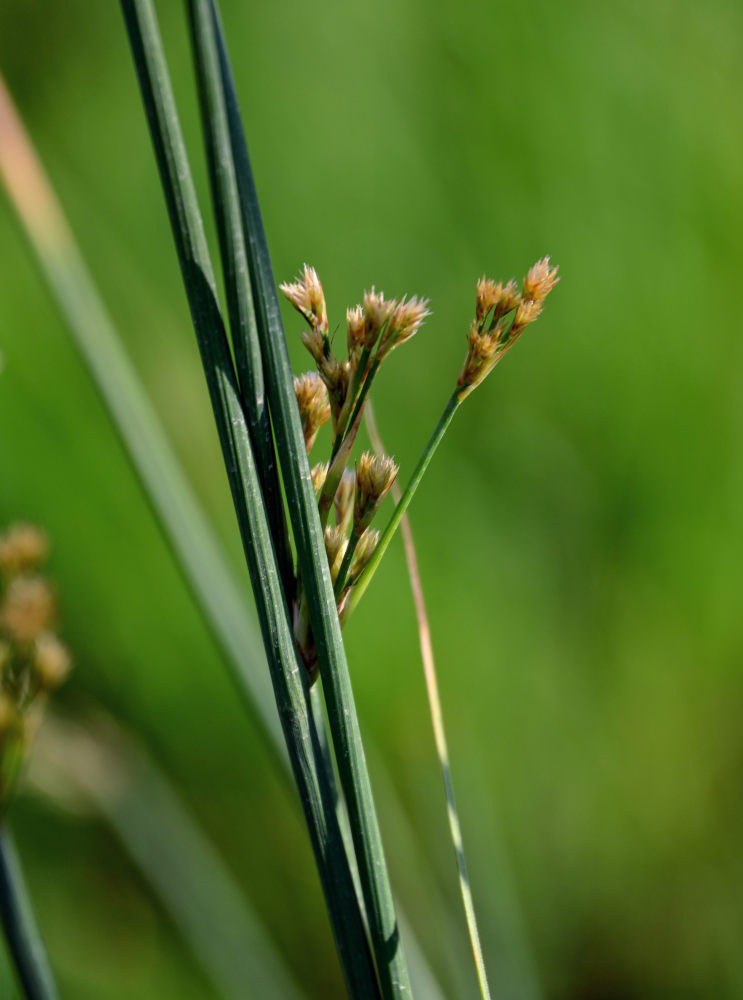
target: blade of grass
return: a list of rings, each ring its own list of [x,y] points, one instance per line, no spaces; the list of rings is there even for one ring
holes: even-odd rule
[[[293,379],[261,215],[224,40],[215,5],[212,1],[231,136],[253,282],[260,317],[259,328],[272,419],[304,587],[307,597],[335,755],[346,802],[375,956],[385,998],[410,995],[410,985],[371,788],[325,550],[324,542],[293,385]]]
[[[250,705],[287,777],[291,772],[260,639],[247,610],[240,587],[159,422],[100,297],[54,192],[0,80],[0,173],[54,300],[66,319],[73,341],[89,370],[148,499],[171,547],[185,580],[213,633],[246,705]],[[435,980],[409,922],[405,923],[413,985],[427,986]],[[385,808],[394,818],[395,829],[405,827],[411,845],[415,837],[390,779],[386,779]],[[421,995],[435,1000],[443,995],[437,986],[436,992],[421,988]],[[409,851],[408,868],[418,862],[419,854]],[[375,774],[383,776],[381,759],[375,764]]]
[[[108,716],[97,711],[77,720],[49,713],[36,739],[29,777],[33,785],[59,803],[79,809],[78,802],[106,820],[190,946],[206,975],[224,999],[239,1000],[247,995],[269,1000],[299,1000],[304,995],[232,876],[173,787],[141,744]]]
[[[400,519],[410,585],[415,607],[421,654],[434,738],[446,796],[448,821],[456,858],[460,891],[482,1000],[490,1000],[490,993],[465,856],[460,822],[455,797],[431,636],[414,542],[409,517],[405,512]],[[386,454],[375,420],[373,406],[369,400],[366,411],[366,425],[373,449],[380,455]],[[391,491],[396,503],[400,504],[402,494],[398,484],[394,481]]]
[[[153,6],[150,0],[121,0],[184,281],[208,385],[253,586],[282,726],[309,829],[348,988],[354,997],[375,997],[378,989],[360,913],[309,708],[306,675],[298,659],[246,423],[217,300],[214,279]]]
[[[26,1000],[58,1000],[58,994],[42,939],[36,923],[14,843],[5,824],[0,824],[0,917],[11,957],[21,987]]]

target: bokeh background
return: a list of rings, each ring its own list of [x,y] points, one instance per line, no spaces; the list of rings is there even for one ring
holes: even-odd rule
[[[743,997],[743,594],[743,341],[740,316],[743,218],[742,6],[732,0],[594,3],[583,0],[447,4],[408,0],[268,4],[222,3],[277,280],[289,279],[306,260],[318,267],[335,324],[368,286],[430,296],[434,315],[417,339],[393,356],[374,388],[377,417],[388,447],[409,474],[459,371],[477,276],[518,277],[545,252],[560,264],[562,279],[541,320],[459,414],[412,508],[473,884],[494,991],[503,1000]],[[255,723],[245,711],[168,551],[114,432],[3,198],[0,208],[0,522],[31,518],[49,531],[67,641],[74,650],[77,670],[58,701],[72,714],[100,705],[138,735],[226,862],[309,999],[343,994],[301,814]],[[134,363],[247,591],[236,527],[118,4],[5,0],[0,11],[0,63]],[[192,1000],[217,996],[109,824],[30,790],[13,803],[12,821],[62,994],[76,1000]],[[380,788],[380,813],[395,886],[447,997],[475,997],[402,553],[397,544],[346,633],[361,722],[403,807],[413,838],[403,831]],[[161,22],[203,205],[208,199],[183,6],[160,3]],[[298,372],[308,367],[289,311],[286,328]]]

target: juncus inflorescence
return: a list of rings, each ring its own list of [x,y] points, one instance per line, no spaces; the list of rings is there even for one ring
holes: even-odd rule
[[[320,425],[331,419],[332,445],[328,463],[315,464],[312,473],[339,612],[343,623],[361,596],[457,407],[487,376],[525,330],[540,315],[546,297],[559,279],[547,256],[530,268],[520,288],[515,280],[497,282],[484,276],[477,282],[475,313],[469,328],[467,353],[451,398],[384,533],[369,527],[399,471],[391,457],[362,453],[354,474],[348,467],[368,392],[378,369],[394,349],[413,337],[430,314],[428,300],[415,297],[389,300],[374,287],[364,293],[362,303],[346,310],[347,358],[340,360],[333,354],[324,291],[315,269],[306,265],[296,281],[281,285],[281,289],[308,324],[301,336],[318,369],[294,381],[308,454],[312,449]],[[312,673],[315,656],[300,579],[295,604],[295,635],[305,663]],[[336,525],[328,525],[332,510]]]

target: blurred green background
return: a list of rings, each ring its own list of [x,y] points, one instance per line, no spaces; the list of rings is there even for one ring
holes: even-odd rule
[[[382,433],[407,478],[461,366],[477,276],[516,277],[549,252],[563,276],[540,321],[458,416],[412,508],[475,897],[496,997],[586,1000],[743,996],[743,614],[743,342],[739,309],[743,242],[742,6],[732,1],[534,2],[246,4],[222,4],[277,280],[289,279],[305,260],[319,268],[334,325],[372,282],[389,294],[430,295],[434,314],[421,334],[384,367],[373,396]],[[245,713],[173,562],[108,420],[3,198],[0,211],[0,522],[31,518],[54,539],[52,569],[77,670],[58,700],[73,712],[95,701],[139,733],[221,853],[311,999],[343,993],[301,814],[253,721]],[[5,0],[0,11],[0,63],[129,351],[181,459],[247,587],[230,499],[118,4]],[[346,634],[362,727],[380,750],[417,838],[411,848],[379,801],[395,887],[448,997],[475,997],[401,547],[397,543]],[[109,828],[28,793],[12,807],[17,839],[62,993],[68,998],[212,998],[216,995]],[[203,205],[209,201],[182,5],[160,4],[161,22]],[[288,310],[287,331],[298,371],[309,367]]]

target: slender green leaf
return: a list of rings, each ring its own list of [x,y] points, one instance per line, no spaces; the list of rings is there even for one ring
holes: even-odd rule
[[[35,919],[15,847],[9,832],[3,823],[0,827],[0,917],[10,953],[20,985],[26,1000],[58,1000],[58,994],[44,946]]]
[[[249,436],[215,290],[215,283],[155,16],[152,0],[121,0],[181,266],[253,586],[278,708],[295,778],[303,804],[348,987],[354,997],[377,996],[376,980],[358,905],[309,708],[306,675],[298,659]]]
[[[259,310],[259,327],[269,403],[303,582],[307,597],[335,755],[348,811],[375,956],[385,997],[398,997],[410,993],[410,985],[371,788],[325,550],[324,542],[293,385],[293,380],[264,230],[222,31],[215,7],[213,16],[218,29],[224,86],[254,289]]]

